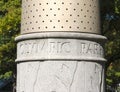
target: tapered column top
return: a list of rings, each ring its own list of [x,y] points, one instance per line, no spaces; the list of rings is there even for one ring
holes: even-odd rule
[[[22,0],[22,17],[21,30],[21,34],[36,32],[61,31],[78,32],[89,33],[93,33],[100,34],[100,26],[99,9],[99,0]]]

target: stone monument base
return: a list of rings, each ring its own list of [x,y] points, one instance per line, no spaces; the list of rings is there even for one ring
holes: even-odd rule
[[[70,32],[50,32],[46,33],[35,33],[22,35],[16,38],[16,41],[18,41],[17,48],[17,60],[16,58],[17,66],[17,92],[104,92],[104,65],[105,67],[104,51],[103,47],[106,39],[104,36],[102,36],[94,34],[78,33]]]

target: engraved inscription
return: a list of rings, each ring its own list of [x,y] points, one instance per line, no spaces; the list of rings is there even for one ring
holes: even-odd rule
[[[44,40],[43,39],[39,40],[29,40],[21,42],[18,43],[18,55],[17,53],[18,59],[22,59],[19,57],[23,57],[24,59],[29,57],[32,58],[33,56],[37,59],[54,58],[64,58],[68,59],[73,58],[79,59],[80,57],[84,57],[83,58],[87,56],[90,57],[91,57],[92,55],[93,59],[97,57],[98,59],[98,57],[103,58],[104,54],[104,51],[102,45],[99,43],[94,42],[90,41],[80,40],[73,40],[57,39],[53,40],[53,39],[48,40],[44,39]],[[56,57],[53,56],[55,55]]]
[[[35,41],[37,42],[27,42],[20,44],[19,49],[19,54],[23,55],[30,54],[39,53],[39,51],[43,51],[43,50],[45,46],[45,41],[39,41],[41,42]]]
[[[50,42],[49,44],[50,48],[49,49],[49,53],[70,53],[71,51],[70,44],[71,46],[70,42]]]
[[[53,53],[70,53],[71,51],[71,47],[70,49],[71,43],[69,42],[62,42],[58,41],[54,42],[50,41],[51,42],[40,41],[36,41],[34,42],[25,42],[20,44],[18,48],[19,48],[19,53],[20,55],[24,55],[35,54],[44,52]],[[48,49],[44,48],[47,46],[50,48]]]
[[[87,54],[93,54],[102,55],[103,54],[103,50],[102,46],[98,45],[100,44],[94,43],[89,43],[81,42],[79,47],[80,47],[79,51],[80,49],[80,53]]]

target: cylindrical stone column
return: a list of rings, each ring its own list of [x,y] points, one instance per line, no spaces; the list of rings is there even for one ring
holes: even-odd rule
[[[17,66],[17,92],[104,92],[104,68],[105,64],[104,53],[104,45],[106,37],[100,35],[99,0],[22,0],[22,16],[21,31],[21,35],[16,38],[17,44],[17,60],[16,58]]]

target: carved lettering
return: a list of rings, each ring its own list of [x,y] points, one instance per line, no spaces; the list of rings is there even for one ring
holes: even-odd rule
[[[31,42],[27,43],[24,43],[20,44],[19,49],[20,52],[18,52],[22,55],[25,55],[30,54],[37,53],[43,50],[44,46],[45,46],[45,42]]]
[[[57,45],[56,49],[57,51],[57,53],[61,53],[62,51],[60,50],[62,50],[61,46],[61,42],[57,42],[56,46]]]
[[[61,44],[61,51],[66,53],[70,53],[71,49],[70,46],[70,42],[65,42]]]
[[[102,46],[100,46],[100,50],[97,52],[102,56],[104,56],[104,51]]]
[[[79,47],[80,53],[84,54],[88,54],[99,55],[103,55],[103,50],[102,46],[98,45],[100,44],[94,43],[85,43],[81,42]]]
[[[49,50],[50,48],[49,52],[51,53],[55,53],[56,51],[56,47],[57,47],[55,42],[51,42],[49,43],[50,47]]]
[[[80,47],[81,53],[85,53],[86,49],[86,44],[84,43],[80,43],[81,47],[80,45],[81,49]]]
[[[43,51],[46,44],[46,43],[47,42],[43,41],[41,42],[40,42],[37,49],[39,50],[37,51]]]
[[[99,48],[98,44],[94,44],[94,54],[98,54],[99,50],[98,48]]]
[[[50,46],[49,51],[51,53],[70,53],[71,49],[70,48],[70,42],[50,42],[49,45]]]
[[[87,53],[93,54],[94,50],[93,44],[88,43],[90,44],[86,45],[88,46],[86,52]]]
[[[74,55],[74,57],[79,57],[88,56],[99,57],[103,57],[104,55],[103,56],[104,51],[103,53],[103,48],[99,43],[87,41],[84,41],[80,40],[82,41],[76,40],[78,41],[74,40],[72,41],[60,40],[29,40],[21,42],[18,45],[18,57],[22,57],[26,58],[26,56],[29,57],[33,56],[32,55],[36,57],[37,58],[46,58],[45,54],[46,55],[49,55],[49,57],[53,58],[53,55],[58,55],[60,57],[64,58],[65,56],[66,55],[70,57]]]

